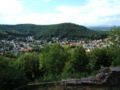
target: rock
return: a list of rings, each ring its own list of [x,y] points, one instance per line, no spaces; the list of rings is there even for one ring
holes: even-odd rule
[[[99,85],[114,86],[119,86],[120,84],[120,67],[115,67],[113,68],[102,68],[99,72],[95,77],[90,76],[90,77],[78,79],[79,80],[75,79],[69,80],[64,81],[65,84],[73,84],[73,85],[75,84],[84,85],[82,84],[87,85]]]
[[[111,68],[111,73],[107,79],[106,79],[105,83],[106,85],[115,86],[119,86],[120,84],[120,67],[114,67],[116,68]]]

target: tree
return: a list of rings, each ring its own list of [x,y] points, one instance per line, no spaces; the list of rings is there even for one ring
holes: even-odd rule
[[[71,52],[71,56],[70,61],[67,62],[64,68],[63,75],[62,73],[63,77],[67,78],[71,77],[70,78],[74,77],[72,78],[76,78],[81,77],[81,74],[87,71],[88,66],[89,62],[89,60],[84,48],[82,47],[77,47]]]
[[[33,81],[39,77],[40,71],[40,67],[39,56],[35,53],[27,53],[23,54],[20,58],[19,56],[17,63],[19,71],[20,70],[24,72],[27,79],[31,81]]]
[[[1,57],[0,55],[0,90],[12,90],[18,87],[27,83],[28,82],[25,78],[23,73],[16,69],[13,64],[14,61],[11,59],[5,57]]]
[[[114,55],[113,59],[112,66],[120,66],[120,54],[119,56],[120,52],[120,48],[118,48],[114,47],[113,50],[113,55]]]
[[[96,49],[91,52],[92,54],[91,63],[90,63],[94,70],[95,68],[95,70],[98,69],[96,70],[101,69],[99,68],[103,66],[104,67],[108,67],[112,64],[113,56],[111,49],[112,50],[111,48],[98,48]]]
[[[109,35],[109,36],[111,40],[114,44],[114,46],[120,47],[120,27],[113,27],[110,32]]]
[[[47,80],[55,80],[60,79],[60,75],[62,71],[64,66],[67,59],[67,54],[63,47],[58,44],[51,44],[53,45],[45,46],[45,47],[42,51],[41,56],[42,62],[42,66],[45,70],[45,74],[44,79]]]

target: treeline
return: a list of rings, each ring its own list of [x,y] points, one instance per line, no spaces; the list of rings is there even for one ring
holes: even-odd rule
[[[50,40],[54,37],[56,37],[60,39],[64,39],[66,38],[71,40],[75,40],[75,39],[77,40],[83,38],[93,39],[97,39],[106,37],[107,33],[103,31],[96,31],[90,30],[90,29],[85,27],[85,26],[78,25],[70,23],[61,23],[63,24],[47,25],[39,25],[27,24],[11,25],[0,25],[0,39],[7,38],[12,38],[12,39],[17,37],[21,37],[30,36],[30,35],[35,37],[35,39],[49,39],[47,40],[51,39]]]
[[[97,48],[91,52],[90,53],[86,53],[84,48],[80,47],[73,48],[67,47],[63,47],[58,44],[55,44],[51,45],[46,45],[39,54],[34,52],[30,53],[26,53],[22,55],[15,59],[16,58],[11,58],[0,56],[0,90],[11,90],[18,87],[26,84],[30,82],[34,82],[51,81],[55,81],[64,79],[79,78],[87,76],[92,75],[98,71],[101,67],[118,66],[120,65],[120,48],[112,47],[108,47],[99,49]]]

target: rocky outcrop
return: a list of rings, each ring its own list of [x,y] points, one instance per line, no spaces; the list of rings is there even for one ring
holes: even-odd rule
[[[115,86],[119,86],[120,84],[120,67],[114,67],[116,68],[111,68],[111,72],[109,76],[106,80],[105,83],[106,85]]]
[[[107,86],[119,86],[120,84],[120,67],[117,67],[113,68],[105,68],[101,69],[99,73],[95,76],[91,76],[86,78],[81,78],[79,81],[78,79],[64,80],[63,83],[67,85],[99,85],[104,86],[102,85]]]

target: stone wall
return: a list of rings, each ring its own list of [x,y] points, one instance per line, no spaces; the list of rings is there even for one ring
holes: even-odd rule
[[[100,71],[96,76],[92,77],[91,76],[89,77],[78,79],[70,79],[57,82],[53,82],[37,83],[29,84],[25,86],[21,87],[17,89],[14,90],[120,90],[120,67],[116,67],[114,68],[105,68],[101,70]]]

